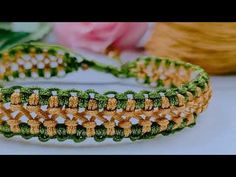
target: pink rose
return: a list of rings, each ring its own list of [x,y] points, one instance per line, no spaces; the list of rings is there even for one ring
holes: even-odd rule
[[[59,43],[76,50],[76,49],[83,48],[91,50],[95,52],[105,52],[106,49],[111,46],[120,49],[118,50],[134,49],[141,46],[139,44],[148,27],[148,23],[138,22],[75,22],[73,23],[55,23],[54,29],[57,41]]]

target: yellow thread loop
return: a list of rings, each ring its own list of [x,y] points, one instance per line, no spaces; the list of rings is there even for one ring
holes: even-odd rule
[[[173,128],[174,129],[178,128],[181,124],[183,120],[181,117],[175,117],[172,119],[175,123],[175,124]]]
[[[55,108],[59,107],[59,101],[57,96],[51,96],[49,99],[49,107],[51,108]]]
[[[10,97],[11,101],[11,104],[16,105],[21,104],[21,102],[20,93],[15,92],[11,94],[11,99]]]
[[[109,98],[108,101],[107,106],[107,110],[110,111],[114,111],[116,108],[117,104],[117,100],[114,98]]]
[[[39,129],[40,123],[38,120],[35,120],[31,119],[30,121],[29,119],[27,123],[30,125],[30,133],[33,134],[38,134],[39,133]]]
[[[149,111],[153,109],[153,101],[150,99],[145,99],[145,105],[144,103],[145,107],[145,111]]]
[[[167,119],[163,118],[162,119],[158,119],[157,122],[160,126],[160,131],[162,131],[166,130],[169,123],[169,121]]]
[[[194,115],[192,114],[190,114],[186,116],[187,121],[187,125],[189,125],[193,123],[194,123]]]
[[[98,107],[96,100],[92,99],[90,99],[88,103],[88,105],[87,109],[91,111],[93,111],[97,109]]]
[[[161,107],[164,109],[166,109],[170,107],[169,99],[166,97],[164,95],[161,99],[161,103],[162,103]]]
[[[185,97],[183,95],[179,94],[177,94],[177,97],[179,102],[179,106],[183,106],[185,102]]]
[[[39,103],[39,96],[37,94],[33,93],[29,98],[29,102],[28,100],[30,106],[37,106]]]
[[[115,134],[115,122],[109,121],[108,121],[104,123],[104,126],[107,130],[107,135],[111,136]]]
[[[67,133],[73,135],[71,134],[76,134],[77,126],[78,125],[77,121],[73,120],[67,120],[66,119],[65,124],[67,127]]]
[[[68,104],[69,108],[77,108],[79,103],[78,97],[74,96],[71,96],[69,99],[69,106]]]
[[[95,135],[95,131],[96,123],[95,122],[87,121],[88,122],[84,122],[83,125],[86,129],[86,133],[88,137],[91,137]]]
[[[150,132],[151,131],[151,127],[152,123],[150,120],[140,120],[139,124],[142,126],[142,133]]]
[[[20,132],[20,128],[19,125],[20,121],[18,120],[12,119],[8,119],[10,120],[7,120],[8,125],[9,123],[10,128],[13,133],[19,133]]]
[[[56,135],[56,128],[57,122],[53,120],[45,120],[43,124],[44,124],[44,125],[47,129],[47,134],[51,137],[55,135]]]
[[[119,127],[120,127],[124,129],[124,133],[125,137],[128,137],[131,133],[131,126],[132,126],[131,122],[127,121],[124,121],[119,123]]]
[[[126,111],[134,111],[135,109],[136,101],[132,99],[128,99],[126,109]]]

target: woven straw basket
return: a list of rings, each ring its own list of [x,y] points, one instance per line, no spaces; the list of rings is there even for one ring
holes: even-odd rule
[[[181,59],[201,66],[205,69],[211,74],[223,74],[236,73],[236,23],[222,23],[200,22],[196,22],[192,23],[186,22],[177,23],[171,22],[166,23],[159,23],[155,24],[153,33],[152,33],[151,37],[147,43],[145,48],[149,54],[177,59]]]

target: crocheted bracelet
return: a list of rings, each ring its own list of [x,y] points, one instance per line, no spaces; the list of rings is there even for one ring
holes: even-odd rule
[[[114,141],[120,141],[124,138],[129,138],[133,140],[154,138],[158,134],[167,135],[194,125],[198,114],[205,110],[211,95],[211,88],[208,75],[203,69],[198,66],[183,62],[153,57],[142,57],[121,66],[120,68],[99,63],[74,53],[63,47],[38,43],[24,43],[16,46],[0,54],[0,80],[6,82],[18,78],[32,77],[33,78],[43,77],[48,78],[56,76],[61,77],[66,74],[81,69],[85,70],[89,68],[108,73],[120,78],[133,78],[142,83],[153,87],[153,90],[143,90],[136,92],[129,90],[119,94],[115,91],[108,91],[102,94],[90,89],[84,91],[77,89],[72,89],[68,90],[55,88],[24,87],[20,86],[6,87],[2,86],[0,89],[0,132],[6,137],[11,137],[15,135],[20,135],[26,139],[37,136],[40,141],[45,142],[51,139],[56,139],[60,142],[71,138],[75,142],[80,142],[84,140],[88,137],[93,137],[96,141],[100,142],[107,138],[113,138]],[[63,122],[59,123],[58,118],[63,118]],[[26,121],[22,120],[24,116],[28,119]],[[137,123],[132,122],[131,119],[137,120]]]

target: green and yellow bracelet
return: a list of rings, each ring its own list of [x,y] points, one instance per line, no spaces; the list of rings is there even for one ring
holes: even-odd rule
[[[211,96],[211,88],[208,75],[203,69],[198,66],[183,62],[153,57],[141,57],[118,68],[110,65],[102,64],[96,61],[90,60],[65,48],[58,46],[39,43],[24,43],[0,53],[0,80],[3,84],[18,78],[41,78],[61,77],[68,73],[89,68],[108,73],[120,78],[135,78],[139,82],[151,86],[153,90],[143,90],[136,92],[130,90],[120,93],[113,91],[107,91],[102,94],[90,89],[83,91],[76,88],[70,89],[27,87],[20,86],[6,87],[2,86],[0,89],[0,132],[6,137],[11,137],[15,135],[20,135],[26,139],[37,136],[40,141],[45,142],[51,139],[56,139],[61,142],[71,138],[75,142],[81,142],[89,137],[93,137],[96,141],[100,142],[107,138],[113,138],[114,141],[120,141],[124,138],[129,138],[133,141],[143,139],[149,139],[154,137],[158,134],[167,135],[194,125],[198,114],[205,110]],[[63,122],[59,123],[58,118],[63,118]],[[131,119],[137,120],[137,123],[132,122]]]

